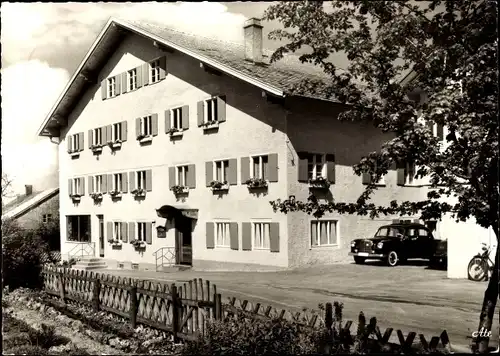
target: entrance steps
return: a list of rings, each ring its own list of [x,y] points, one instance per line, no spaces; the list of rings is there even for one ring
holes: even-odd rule
[[[192,266],[186,265],[172,265],[170,266],[158,266],[157,269],[158,272],[175,272],[180,271],[191,270]]]
[[[82,257],[76,264],[72,266],[72,269],[83,270],[88,270],[103,269],[107,268],[107,264],[106,263],[103,259],[99,258],[91,257]]]

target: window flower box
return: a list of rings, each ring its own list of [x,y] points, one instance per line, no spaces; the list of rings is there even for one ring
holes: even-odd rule
[[[178,195],[188,193],[189,191],[189,187],[178,185],[174,186],[170,189],[173,191],[174,195]]]
[[[91,151],[95,153],[99,153],[102,152],[102,145],[92,145],[90,148]]]
[[[206,122],[205,122],[200,126],[204,129],[202,130],[207,130],[214,129],[219,127],[219,122],[217,121],[208,121]]]
[[[329,189],[330,186],[330,182],[328,181],[323,177],[317,177],[319,178],[309,180],[309,187],[312,189]]]
[[[80,201],[81,199],[81,195],[79,194],[71,194],[70,196],[73,201],[76,202]]]
[[[139,134],[141,135],[137,136],[137,140],[141,143],[151,142],[152,140],[152,135],[147,135]]]
[[[121,147],[122,145],[122,141],[120,140],[115,140],[117,141],[112,141],[108,142],[109,147],[113,150]]]
[[[134,194],[135,197],[145,197],[146,195],[146,190],[142,188],[138,188],[136,189],[135,189],[130,193]]]
[[[246,184],[249,189],[253,189],[266,188],[268,187],[268,184],[266,180],[258,178],[251,178],[244,182],[244,184]]]
[[[102,200],[103,196],[103,193],[98,192],[94,192],[90,194],[90,196],[94,201],[98,201]]]
[[[209,183],[211,184],[209,185],[213,192],[214,191],[225,191],[229,190],[229,185],[227,182],[227,181],[222,182],[215,180]]]
[[[121,192],[116,190],[111,190],[109,193],[112,199],[122,198],[121,197]]]
[[[183,135],[183,129],[178,129],[173,127],[168,130],[167,133],[170,137],[182,137]]]
[[[122,241],[117,239],[112,239],[114,240],[109,240],[109,243],[114,247],[121,247],[122,245]]]
[[[80,152],[78,151],[73,151],[69,153],[71,157],[78,157],[80,154]]]
[[[144,249],[146,246],[146,242],[144,241],[139,240],[135,240],[131,242],[131,243],[135,249]]]

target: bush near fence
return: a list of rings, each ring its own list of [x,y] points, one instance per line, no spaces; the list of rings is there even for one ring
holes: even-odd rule
[[[104,310],[128,319],[133,328],[139,323],[171,333],[176,341],[182,340],[187,341],[187,352],[215,354],[227,353],[228,348],[237,354],[254,354],[257,349],[273,353],[273,350],[287,350],[291,353],[309,353],[362,352],[367,349],[376,352],[449,352],[451,347],[446,330],[439,336],[435,336],[428,342],[421,333],[415,346],[416,332],[410,332],[405,338],[401,330],[396,330],[399,344],[388,342],[394,329],[390,328],[382,334],[374,317],[367,322],[362,312],[359,316],[358,329],[353,337],[350,330],[353,321],[342,321],[342,305],[338,303],[320,305],[321,312],[291,312],[270,307],[262,307],[260,303],[252,304],[246,300],[240,301],[235,298],[229,298],[227,303],[222,303],[222,298],[215,285],[201,279],[196,279],[180,285],[160,283],[56,267],[45,267],[43,271],[44,279],[44,288],[47,293],[60,297],[62,301],[69,300],[92,306],[94,310]],[[236,335],[244,335],[239,338],[222,336],[231,334]],[[296,340],[295,344],[286,340]],[[441,340],[443,346],[437,347]],[[278,342],[281,346],[276,349]]]

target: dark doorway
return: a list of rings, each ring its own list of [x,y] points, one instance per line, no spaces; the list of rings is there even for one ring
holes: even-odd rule
[[[99,222],[99,255],[100,257],[104,257],[104,220],[103,215],[97,215]]]
[[[182,216],[178,216],[175,218],[176,240],[176,264],[183,265],[192,265],[192,219]]]

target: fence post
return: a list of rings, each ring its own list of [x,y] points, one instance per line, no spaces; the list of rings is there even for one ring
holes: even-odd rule
[[[94,282],[93,295],[92,299],[93,301],[93,306],[95,312],[99,311],[99,303],[100,285],[100,279],[96,278],[95,278]]]
[[[60,289],[60,296],[62,303],[66,304],[65,303],[65,297],[64,280],[64,273],[62,272],[59,273]]]
[[[222,303],[221,294],[214,294],[214,311],[215,319],[221,321],[223,313],[222,312]]]
[[[181,307],[178,298],[177,290],[177,286],[173,283],[171,287],[172,303],[172,329],[174,341],[174,343],[178,343],[179,341],[177,333],[179,332],[179,308]]]
[[[129,317],[131,322],[131,326],[135,329],[136,325],[137,315],[137,287],[138,286],[134,285],[129,288],[130,295],[130,300],[129,298],[130,306]]]
[[[333,318],[333,308],[332,303],[326,303],[325,308],[325,327],[328,337],[327,341],[324,346],[324,351],[327,355],[331,353],[331,344],[333,340],[332,330]]]

